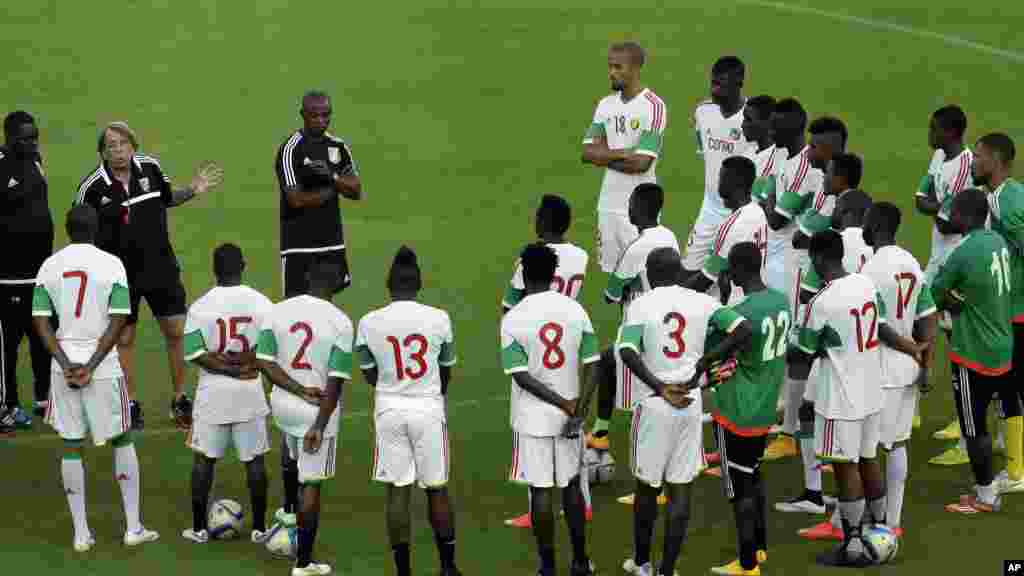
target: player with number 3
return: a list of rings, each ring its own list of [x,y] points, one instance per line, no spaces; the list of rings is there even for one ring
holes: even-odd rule
[[[276,426],[284,433],[287,452],[295,464],[302,489],[301,507],[298,514],[298,540],[296,564],[291,576],[320,576],[331,572],[331,566],[312,562],[311,555],[318,527],[320,504],[320,483],[334,477],[341,408],[342,387],[351,379],[353,327],[348,317],[329,301],[338,283],[337,268],[327,261],[313,264],[309,274],[309,293],[293,297],[276,304],[263,324],[256,350],[256,367],[274,386],[271,396],[271,406]],[[286,491],[286,498],[298,499],[298,494]]]

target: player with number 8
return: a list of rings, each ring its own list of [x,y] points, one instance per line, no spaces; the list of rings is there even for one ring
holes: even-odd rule
[[[297,509],[298,539],[296,563],[291,576],[320,576],[331,572],[330,565],[312,562],[312,550],[318,528],[320,507],[320,483],[334,477],[336,460],[337,437],[340,432],[341,397],[343,385],[351,379],[353,327],[349,318],[330,301],[338,282],[337,269],[328,262],[318,262],[309,270],[308,293],[287,299],[275,305],[263,324],[256,349],[256,367],[274,386],[271,396],[271,406],[276,426],[285,434],[285,450],[298,474],[297,479],[302,486],[301,510],[298,506],[299,495],[297,487],[285,486],[286,506]]]

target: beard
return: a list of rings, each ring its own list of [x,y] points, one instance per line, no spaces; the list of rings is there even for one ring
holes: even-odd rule
[[[619,92],[623,91],[625,87],[624,81],[620,80],[611,80],[611,86],[612,90]]]

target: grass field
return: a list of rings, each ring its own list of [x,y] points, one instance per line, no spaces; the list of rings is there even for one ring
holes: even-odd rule
[[[531,534],[502,527],[502,519],[525,508],[525,490],[504,482],[511,446],[507,414],[508,380],[499,371],[497,341],[500,297],[519,247],[533,236],[529,218],[542,192],[565,193],[575,205],[574,241],[592,247],[599,171],[579,165],[579,142],[597,100],[608,91],[604,55],[609,40],[639,38],[651,52],[644,78],[667,102],[670,114],[660,176],[669,194],[663,221],[684,239],[701,200],[702,165],[694,156],[689,117],[693,104],[706,95],[709,64],[722,53],[738,53],[748,64],[747,94],[797,95],[811,114],[838,113],[851,129],[850,149],[865,157],[865,189],[911,210],[913,189],[927,165],[926,125],[932,109],[956,101],[968,111],[970,139],[999,128],[1024,141],[1012,85],[1024,65],[1010,22],[1024,18],[1024,6],[989,1],[894,6],[882,1],[815,3],[814,8],[757,1],[697,3],[492,1],[343,3],[136,1],[108,13],[106,3],[6,2],[0,20],[0,52],[8,54],[0,100],[2,111],[25,107],[39,118],[55,219],[60,223],[81,177],[94,167],[96,127],[115,118],[130,121],[150,153],[181,183],[203,159],[221,161],[228,177],[219,192],[172,211],[173,236],[191,300],[211,286],[210,252],[217,242],[237,241],[248,254],[248,282],[274,298],[280,297],[277,218],[278,193],[271,166],[276,148],[298,123],[298,98],[306,88],[321,87],[333,94],[335,132],[349,139],[362,172],[367,199],[344,207],[354,284],[336,300],[353,320],[387,301],[382,282],[392,254],[402,242],[415,246],[426,269],[424,301],[451,311],[461,358],[448,400],[460,563],[465,574],[531,574],[535,567]],[[109,449],[87,451],[89,513],[99,545],[80,557],[71,551],[72,526],[58,475],[59,439],[41,424],[0,445],[1,558],[10,573],[145,575],[179,574],[183,567],[205,574],[285,574],[288,566],[244,541],[195,546],[178,535],[190,522],[188,483],[191,454],[166,417],[171,385],[158,331],[147,312],[140,326],[140,394],[148,414],[147,429],[136,439],[142,467],[144,522],[162,533],[162,541],[134,551],[121,547],[122,518]],[[946,370],[923,408],[925,424],[915,437],[900,557],[886,572],[999,574],[1002,559],[1022,555],[1018,516],[1024,505],[1010,496],[1002,513],[981,518],[952,517],[941,509],[971,484],[969,468],[930,468],[925,460],[942,447],[929,436],[953,414]],[[347,391],[338,477],[326,487],[317,556],[343,575],[392,573],[383,515],[384,489],[368,481],[372,456],[367,386],[359,379]],[[627,473],[627,418],[619,417],[612,435],[620,468],[615,485],[597,488],[590,546],[600,572],[614,575],[631,549],[631,510],[614,502],[633,485]],[[701,573],[735,555],[731,514],[716,480],[701,478],[680,573]],[[794,532],[818,518],[770,513],[771,556],[765,574],[824,574],[811,563],[820,546],[802,542]],[[604,277],[593,267],[582,297],[605,344],[614,333],[617,311],[599,298]],[[414,573],[435,574],[436,558],[421,496],[414,499]],[[798,491],[800,467],[792,460],[765,466],[771,502]],[[219,466],[214,495],[248,501],[241,468],[230,458]],[[926,260],[930,224],[922,217],[907,217],[899,239]],[[280,473],[271,465],[271,509],[279,505]],[[27,361],[20,372],[23,399],[31,395]],[[569,561],[564,530],[559,565]]]

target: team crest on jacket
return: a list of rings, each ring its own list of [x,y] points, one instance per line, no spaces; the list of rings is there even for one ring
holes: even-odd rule
[[[149,181],[148,177],[144,177],[139,179],[139,185],[143,192],[148,193],[149,191]]]
[[[631,120],[630,126],[633,131],[638,130],[640,126],[640,120],[635,118]]]
[[[732,128],[730,131],[730,138],[734,140],[739,140],[742,134],[740,129],[736,128]]]
[[[337,147],[328,147],[328,153],[329,161],[335,164],[340,163],[341,159],[340,149]]]

